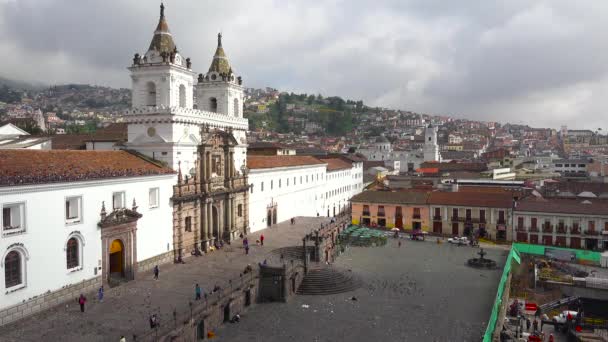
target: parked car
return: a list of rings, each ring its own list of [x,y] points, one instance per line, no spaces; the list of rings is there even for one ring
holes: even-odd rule
[[[567,319],[568,319],[568,315],[570,315],[570,319],[575,319],[578,314],[578,312],[574,311],[565,310],[558,315],[553,317],[553,321],[557,323],[566,323]]]
[[[469,241],[467,237],[462,237],[454,236],[456,237],[448,238],[448,242],[450,243],[464,245],[468,245],[469,243]]]

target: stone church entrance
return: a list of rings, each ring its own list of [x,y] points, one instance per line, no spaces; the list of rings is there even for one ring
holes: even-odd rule
[[[125,281],[133,280],[137,271],[137,221],[143,216],[137,212],[137,207],[134,201],[132,209],[122,208],[116,209],[108,214],[105,209],[105,203],[102,202],[101,219],[98,225],[101,229],[102,257],[102,284],[110,286],[115,286]]]
[[[178,172],[178,183],[173,189],[174,237],[173,241],[176,262],[187,255],[200,255],[201,251],[208,251],[210,247],[222,241],[229,242],[236,238],[242,233],[246,234],[248,230],[248,204],[249,186],[247,182],[247,171],[245,167],[240,170],[235,169],[235,149],[239,144],[234,137],[231,131],[224,131],[203,126],[200,133],[202,142],[198,147],[196,163],[192,173],[183,175],[180,168]]]

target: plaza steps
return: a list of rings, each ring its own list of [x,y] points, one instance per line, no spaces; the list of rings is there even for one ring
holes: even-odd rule
[[[278,256],[282,255],[287,260],[303,260],[303,246],[290,246],[276,249],[271,252],[273,255]],[[307,246],[307,250],[309,254],[314,252],[315,250],[313,246]]]
[[[297,294],[304,295],[328,295],[349,292],[354,290],[362,286],[362,281],[350,271],[344,270],[329,266],[319,266],[309,270],[297,291]]]

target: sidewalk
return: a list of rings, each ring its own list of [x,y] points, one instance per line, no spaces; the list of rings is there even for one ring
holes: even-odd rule
[[[148,320],[152,313],[160,314],[161,327],[173,326],[173,311],[177,310],[178,316],[189,310],[189,301],[194,302],[194,287],[197,282],[205,292],[209,292],[216,284],[223,288],[229,286],[227,280],[237,278],[248,264],[254,265],[264,260],[272,250],[282,247],[301,245],[303,236],[320,227],[320,224],[329,222],[329,218],[297,218],[294,226],[288,221],[249,235],[250,254],[246,256],[240,240],[235,241],[232,245],[200,257],[189,257],[183,265],[169,264],[160,266],[159,280],[153,280],[153,273],[141,275],[139,279],[105,291],[103,303],[98,303],[96,296],[89,295],[85,313],[81,313],[75,297],[73,302],[27,318],[10,325],[0,328],[0,340],[7,341],[117,341],[123,335],[131,342],[134,334],[142,336],[150,332]],[[262,233],[265,237],[263,246],[256,246],[256,241]]]

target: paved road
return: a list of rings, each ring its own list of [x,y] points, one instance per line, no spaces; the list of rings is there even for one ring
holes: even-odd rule
[[[148,317],[153,313],[160,313],[161,324],[173,324],[173,309],[177,310],[179,315],[189,312],[189,302],[194,299],[194,284],[199,283],[204,290],[208,291],[216,284],[223,287],[227,285],[228,280],[237,278],[248,264],[255,264],[265,259],[270,251],[280,247],[300,245],[302,237],[313,230],[319,228],[320,224],[329,222],[327,218],[298,218],[295,225],[285,222],[248,236],[251,248],[249,255],[245,255],[240,241],[221,250],[199,257],[186,259],[186,265],[161,265],[160,270],[160,280],[154,280],[152,274],[111,289],[106,289],[103,303],[98,303],[96,299],[90,297],[85,313],[81,313],[75,299],[73,303],[27,318],[11,325],[0,328],[0,341],[6,342],[19,341],[118,341],[121,335],[128,337],[130,342],[133,334],[140,336],[144,333],[149,333]],[[262,233],[265,238],[265,246],[256,246],[255,242]]]

